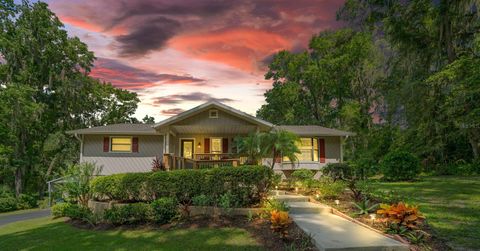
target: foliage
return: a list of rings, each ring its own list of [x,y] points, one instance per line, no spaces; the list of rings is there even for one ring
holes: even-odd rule
[[[80,164],[76,164],[71,166],[65,171],[64,176],[66,178],[64,183],[62,183],[60,188],[63,193],[67,195],[66,201],[72,202],[76,203],[77,202],[83,206],[86,207],[88,203],[88,200],[92,198],[92,193],[90,185],[90,181],[101,172],[101,168],[95,166],[95,164],[89,163],[84,163]]]
[[[165,171],[166,169],[164,164],[162,160],[163,159],[160,159],[157,155],[154,160],[153,159],[151,166],[152,164],[152,171]]]
[[[291,220],[289,216],[288,212],[282,211],[273,210],[272,212],[271,210],[271,219],[270,217],[271,225],[271,229],[275,232],[280,233],[283,239],[284,238],[288,235],[288,231],[287,230],[292,221]]]
[[[208,206],[212,204],[212,198],[204,194],[203,194],[196,196],[192,197],[192,204],[195,206]]]
[[[37,198],[31,195],[27,194],[20,194],[20,195],[17,200],[17,209],[27,209],[34,208],[38,207],[38,203]]]
[[[418,207],[409,205],[402,202],[398,202],[400,203],[390,205],[386,204],[380,204],[380,209],[377,210],[377,214],[382,215],[388,224],[395,224],[404,226],[410,229],[416,229],[421,222],[424,218],[420,212],[419,213]]]
[[[313,186],[314,182],[313,175],[314,177],[314,172],[310,171],[312,170],[304,169],[297,169],[299,170],[295,170],[292,174],[292,176],[296,185],[297,185],[304,189],[309,189]]]
[[[230,209],[236,207],[238,203],[237,203],[236,199],[232,193],[228,192],[226,193],[221,195],[219,198],[217,203],[218,205],[219,206],[224,209]]]
[[[14,188],[17,197],[22,193],[38,193],[42,196],[47,181],[60,176],[64,170],[78,159],[79,142],[73,137],[65,134],[67,130],[131,121],[139,100],[135,93],[117,88],[108,83],[103,83],[89,76],[95,57],[85,44],[76,37],[69,36],[63,24],[44,2],[30,3],[26,1],[14,2],[5,0],[2,4],[0,43],[0,53],[2,60],[0,67],[0,135],[0,161],[3,168],[0,172],[0,182]]]
[[[259,202],[266,192],[271,182],[272,173],[271,169],[263,166],[243,166],[235,168],[227,167],[222,167],[210,169],[190,170],[176,170],[168,172],[138,173],[118,174],[107,176],[97,177],[91,184],[96,199],[107,197],[112,200],[125,201],[151,201],[157,198],[164,197],[173,197],[180,203],[193,200],[192,198],[203,194],[209,196],[213,201],[217,201],[221,195],[230,192],[240,206],[252,205]]]
[[[264,201],[262,207],[265,208],[265,212],[280,211],[288,212],[290,208],[289,208],[288,204],[283,201],[280,201],[274,198],[269,198]]]
[[[323,172],[325,175],[333,179],[333,182],[336,182],[340,180],[345,182],[352,193],[353,198],[357,201],[361,199],[362,195],[362,190],[357,187],[357,185],[359,178],[352,166],[346,163],[329,163],[324,167]]]
[[[78,204],[74,204],[70,203],[66,202],[68,203],[59,203],[52,206],[52,214],[55,218],[62,217],[67,217],[74,220],[80,220],[86,222],[90,222],[93,217],[93,213],[88,208]]]
[[[166,197],[162,197],[152,202],[151,205],[153,209],[154,214],[154,218],[156,222],[161,224],[168,223],[178,214],[178,202],[173,198]]]
[[[355,214],[362,215],[366,215],[373,211],[374,210],[380,205],[376,204],[371,205],[369,200],[367,199],[365,199],[360,202],[356,203],[353,203],[359,210],[360,211]]]
[[[144,223],[149,221],[152,217],[152,208],[150,204],[142,203],[133,203],[119,206],[113,205],[110,209],[106,209],[103,216],[104,220],[110,223],[115,225],[132,224]]]
[[[243,155],[247,157],[246,164],[253,165],[258,165],[263,157],[262,153],[261,144],[261,134],[257,133],[250,133],[249,135],[245,137],[241,137],[239,136],[234,139],[238,154]]]
[[[338,181],[334,182],[331,178],[327,177],[323,177],[314,183],[314,188],[317,194],[319,194],[322,198],[327,199],[332,199],[337,198],[345,191],[346,185],[343,181]]]
[[[389,153],[385,156],[381,164],[382,168],[382,172],[386,180],[396,181],[405,180],[411,180],[418,176],[420,172],[420,163],[418,159],[412,154],[408,152],[404,151],[397,150]]]
[[[14,197],[10,196],[6,197],[0,197],[0,212],[5,212],[17,210],[17,201]]]
[[[298,136],[290,132],[283,130],[272,130],[271,132],[260,134],[260,146],[261,152],[263,157],[271,157],[272,160],[271,165],[272,170],[275,164],[275,160],[278,158],[286,157],[293,165],[298,159],[296,154],[301,153],[296,144],[299,140]]]

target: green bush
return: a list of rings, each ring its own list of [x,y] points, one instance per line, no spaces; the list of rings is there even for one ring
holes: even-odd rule
[[[128,224],[133,224],[144,223],[150,221],[153,213],[150,205],[145,203],[134,203],[121,206],[114,206],[110,209],[105,210],[103,218],[108,222],[115,225]]]
[[[20,195],[17,201],[17,209],[25,209],[36,208],[38,205],[37,199],[33,196],[26,194],[20,194]]]
[[[59,203],[52,206],[52,214],[55,218],[62,217],[67,217],[76,220],[89,221],[92,217],[93,214],[90,209],[87,208],[78,204],[66,203]]]
[[[326,177],[322,177],[321,179],[316,182],[315,182],[314,186],[316,191],[319,193],[322,198],[327,199],[332,199],[337,198],[344,192],[347,187],[347,186],[344,182],[340,181],[335,182],[330,178]]]
[[[322,170],[323,174],[330,177],[334,180],[350,180],[357,176],[353,167],[347,163],[328,163]]]
[[[4,197],[0,198],[0,212],[4,212],[13,211],[17,209],[17,200],[13,197],[7,196],[9,197]]]
[[[381,164],[382,172],[384,176],[384,179],[392,181],[413,180],[420,172],[420,162],[418,158],[414,155],[405,151],[397,150],[389,153],[385,156]]]
[[[192,205],[197,206],[208,206],[212,204],[212,200],[209,196],[202,194],[197,196],[196,196],[192,198]]]
[[[313,178],[314,174],[315,173],[310,170],[306,169],[298,169],[300,170],[296,170],[292,173],[292,177],[294,180],[295,184],[303,188],[303,189],[307,189],[311,188],[314,182]]]
[[[151,203],[151,205],[153,210],[153,214],[154,220],[158,223],[163,224],[168,223],[178,215],[178,205],[177,201],[173,198],[165,197],[156,200]]]
[[[191,201],[195,197],[203,194],[209,196],[213,201],[217,201],[221,195],[230,192],[234,198],[238,199],[238,206],[246,206],[258,203],[268,187],[271,185],[272,175],[272,169],[262,166],[242,166],[240,167],[222,167],[209,169],[191,170],[178,170],[167,172],[137,173],[120,174],[98,177],[92,182],[91,186],[96,199],[108,199],[122,201],[152,201],[157,198],[166,197],[172,197],[180,203]]]
[[[289,207],[284,201],[280,201],[276,199],[272,198],[267,200],[266,200],[262,203],[262,207],[268,212],[274,211],[283,211],[288,212],[290,208]]]

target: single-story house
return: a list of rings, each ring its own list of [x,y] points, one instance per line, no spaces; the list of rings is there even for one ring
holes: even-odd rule
[[[136,172],[147,172],[152,170],[152,161],[158,157],[168,169],[189,168],[195,168],[207,166],[231,165],[235,166],[242,163],[245,159],[237,156],[234,138],[238,136],[245,136],[253,132],[268,132],[272,130],[286,130],[296,134],[300,137],[299,148],[302,152],[298,156],[299,162],[293,164],[282,158],[272,159],[264,159],[263,163],[269,165],[275,160],[274,170],[287,175],[295,169],[304,168],[315,170],[319,170],[328,163],[343,162],[342,141],[353,133],[313,125],[293,126],[275,125],[216,101],[210,101],[155,124],[116,124],[68,131],[81,141],[80,154],[80,162],[92,162],[99,166],[103,166],[101,174],[105,175],[117,173]]]

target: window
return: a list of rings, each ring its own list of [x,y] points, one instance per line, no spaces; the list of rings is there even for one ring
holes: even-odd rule
[[[211,153],[222,153],[222,139],[220,138],[211,138]]]
[[[132,138],[130,137],[111,137],[111,152],[131,152],[132,150]]]
[[[218,118],[218,110],[212,109],[213,110],[209,110],[209,118]]]
[[[299,161],[318,161],[318,153],[319,155],[318,146],[318,140],[315,138],[301,138],[299,142],[296,143],[296,144],[300,151],[300,153],[296,155]],[[284,156],[283,161],[289,161],[289,159],[285,157]]]

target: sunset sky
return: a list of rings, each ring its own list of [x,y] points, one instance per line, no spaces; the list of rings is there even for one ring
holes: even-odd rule
[[[147,114],[154,117],[158,121],[212,99],[217,100],[252,114],[264,103],[263,93],[271,87],[271,82],[264,79],[268,63],[274,53],[283,49],[297,51],[305,49],[312,34],[327,29],[335,29],[341,25],[335,21],[336,10],[343,4],[342,0],[265,0],[259,1],[249,0],[147,0],[143,1],[113,0],[51,0],[47,2],[63,23],[71,36],[78,36],[95,53],[97,60],[90,76],[111,82],[115,86],[137,92],[141,101],[136,116],[140,119]]]

